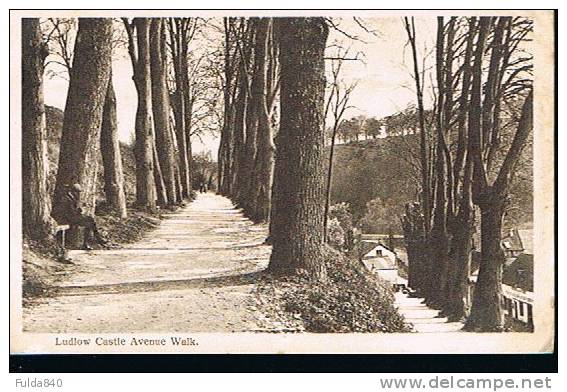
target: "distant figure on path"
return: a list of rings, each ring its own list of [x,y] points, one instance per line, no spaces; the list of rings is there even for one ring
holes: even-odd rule
[[[205,176],[203,173],[198,173],[198,182],[199,192],[201,193],[205,193],[207,190],[207,188]]]
[[[85,250],[92,250],[92,248],[89,244],[91,237],[94,236],[98,244],[103,245],[107,242],[100,234],[95,221],[93,217],[84,214],[80,204],[80,194],[82,190],[80,184],[72,184],[74,185],[68,186],[63,197],[65,201],[63,204],[64,208],[54,218],[61,224],[68,224],[74,226],[85,227],[84,241],[83,246]]]

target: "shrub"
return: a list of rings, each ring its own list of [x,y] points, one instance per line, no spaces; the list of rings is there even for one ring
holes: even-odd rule
[[[337,249],[342,249],[345,244],[345,233],[339,222],[336,218],[333,218],[328,221],[327,237],[328,235],[328,243],[332,246]]]
[[[328,279],[324,282],[316,282],[303,278],[298,278],[298,284],[291,286],[282,297],[284,310],[294,316],[300,315],[306,331],[323,333],[340,332],[408,332],[412,329],[404,323],[404,319],[394,306],[394,296],[389,284],[367,271],[359,261],[350,259],[328,247],[326,258],[326,266]]]
[[[349,210],[350,207],[348,203],[338,203],[331,206],[329,210],[328,233],[328,239],[330,244],[337,249],[341,250],[342,249],[350,250],[354,245],[354,232],[353,217]]]

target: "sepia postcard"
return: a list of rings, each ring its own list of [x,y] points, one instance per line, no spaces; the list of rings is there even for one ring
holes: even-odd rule
[[[72,353],[255,353],[278,354],[307,353],[371,354],[418,353],[553,353],[556,339],[555,158],[556,128],[556,18],[553,10],[312,10],[308,11],[200,10],[10,10],[10,350],[11,354]]]

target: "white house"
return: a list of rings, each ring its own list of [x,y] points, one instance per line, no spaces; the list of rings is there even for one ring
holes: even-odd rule
[[[362,241],[361,246],[361,261],[369,271],[378,275],[384,280],[389,282],[397,289],[404,287],[407,287],[407,280],[399,276],[397,257],[396,253],[380,242],[368,241]]]
[[[532,327],[533,327],[534,279],[533,255],[529,254],[520,254],[517,258],[507,261],[503,268],[502,284],[503,300],[502,306],[506,315],[510,318]]]

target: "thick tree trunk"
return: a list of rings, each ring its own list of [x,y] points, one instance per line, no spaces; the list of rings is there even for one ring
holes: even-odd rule
[[[472,209],[461,212],[457,219],[457,224],[454,230],[451,245],[450,262],[447,286],[445,290],[447,298],[445,302],[444,313],[450,321],[457,321],[462,320],[467,316],[468,312],[467,305],[465,300],[470,269],[472,245],[472,236],[474,228],[474,223]]]
[[[152,144],[152,153],[154,165],[153,166],[153,174],[155,185],[155,190],[157,199],[157,203],[160,207],[164,207],[168,205],[168,198],[161,169],[156,146],[154,141]]]
[[[239,81],[238,70],[241,65],[242,67],[243,39],[234,31],[237,29],[235,18],[224,18],[225,40],[224,51],[224,74],[225,84],[223,89],[224,97],[224,120],[221,135],[221,144],[219,150],[219,171],[218,173],[219,193],[232,198],[236,200],[237,193],[244,185],[240,183],[238,189],[233,189],[234,171],[237,167],[234,160],[237,159],[237,152],[234,147],[237,110],[236,99]],[[242,20],[241,23],[247,23]],[[248,72],[245,68],[244,72]]]
[[[424,249],[427,249],[424,220],[422,213],[422,209],[419,203],[408,203],[406,206],[406,212],[402,219],[402,224],[408,257],[408,286],[419,293],[420,295],[425,296],[426,288],[426,283],[429,278],[429,272],[427,269],[427,253],[424,253]]]
[[[74,51],[73,67],[70,76],[69,89],[64,114],[63,126],[53,209],[56,220],[58,214],[65,214],[66,203],[64,197],[67,185],[80,184],[83,190],[80,196],[80,203],[85,214],[94,216],[96,191],[96,183],[98,167],[98,158],[103,108],[109,81],[111,66],[111,54],[112,20],[108,18],[79,18],[79,26]],[[70,238],[74,237],[72,232]]]
[[[468,282],[470,272],[472,244],[472,237],[474,229],[474,210],[472,200],[472,163],[471,154],[467,154],[467,115],[470,110],[469,101],[472,76],[470,67],[474,46],[474,40],[477,31],[476,20],[472,18],[468,22],[467,44],[463,61],[463,69],[462,84],[458,117],[457,122],[458,133],[457,144],[452,172],[453,183],[451,191],[458,206],[454,209],[459,211],[456,216],[450,218],[450,224],[449,228],[451,240],[449,279],[446,289],[446,299],[445,314],[450,321],[462,320],[468,317],[470,304],[466,301]],[[458,189],[462,187],[460,198],[458,202]]]
[[[187,26],[188,18],[170,18],[171,55],[174,66],[175,82],[175,91],[172,101],[175,120],[175,138],[177,142],[178,176],[180,200],[189,197],[191,187],[189,166],[187,153],[186,128],[186,112],[189,106],[189,102],[187,98],[189,96],[188,67],[187,63],[188,49]]]
[[[239,87],[235,103],[234,136],[234,168],[233,179],[231,187],[234,198],[238,206],[245,207],[247,203],[246,196],[246,185],[252,170],[246,165],[250,162],[246,155],[246,130],[247,118],[246,114],[249,104],[247,79],[243,73],[248,71],[242,67],[239,72],[238,83]]]
[[[175,155],[172,136],[169,126],[169,98],[165,70],[165,38],[163,30],[162,18],[152,18],[150,26],[150,55],[152,98],[152,105],[154,120],[154,126],[156,141],[156,145],[161,171],[167,196],[168,204],[172,205],[178,202],[177,197],[175,171]]]
[[[118,136],[116,105],[116,99],[112,80],[112,76],[110,76],[104,105],[101,132],[101,151],[104,170],[104,186],[107,204],[118,213],[121,218],[127,217],[126,200],[124,189],[124,180],[120,147]]]
[[[481,261],[478,278],[474,291],[471,313],[465,326],[466,330],[483,331],[501,331],[503,326],[503,318],[500,301],[501,296],[502,270],[504,255],[500,246],[502,221],[505,210],[511,178],[517,161],[533,127],[533,92],[531,88],[525,99],[516,131],[509,149],[506,154],[493,185],[489,184],[488,177],[483,159],[483,137],[487,138],[495,129],[481,128],[481,114],[485,110],[493,111],[495,107],[492,102],[486,103],[490,107],[484,108],[481,104],[481,96],[483,88],[481,77],[482,61],[484,54],[484,44],[489,34],[491,19],[487,17],[481,17],[479,24],[479,34],[473,67],[473,74],[471,100],[471,111],[469,115],[469,141],[468,152],[472,157],[474,163],[473,178],[473,201],[481,209]],[[496,33],[493,38],[498,44],[499,40]],[[489,126],[486,122],[482,125]]]
[[[224,28],[224,84],[223,88],[224,102],[223,125],[221,130],[221,134],[218,153],[218,170],[217,174],[218,188],[218,193],[222,195],[227,195],[230,188],[229,179],[225,177],[229,158],[229,141],[232,124],[231,110],[232,104],[231,88],[232,84],[232,75],[233,61],[230,54],[231,42],[230,36],[232,19],[228,17],[223,18]]]
[[[444,30],[443,17],[438,17],[436,54],[438,97],[436,118],[437,138],[435,169],[436,178],[435,199],[433,214],[433,224],[430,239],[430,263],[433,267],[429,280],[431,285],[427,299],[430,306],[438,308],[443,307],[445,300],[444,296],[447,282],[449,243],[447,229],[447,188],[451,186],[447,182],[447,161],[445,153],[445,103],[447,93],[445,84],[443,55],[444,49]]]
[[[324,243],[323,233],[325,190],[325,170],[324,103],[325,75],[324,54],[328,33],[328,27],[323,18],[282,18],[275,20],[280,30],[281,98],[281,116],[280,129],[277,140],[276,176],[279,183],[276,187],[278,191],[274,196],[273,201],[277,213],[273,215],[274,221],[272,226],[271,239],[273,246],[269,269],[277,273],[297,273],[302,270],[306,271],[312,279],[326,279],[323,251]]]
[[[505,260],[501,245],[501,237],[502,221],[505,209],[505,200],[499,199],[493,195],[487,195],[486,200],[479,205],[481,210],[481,260],[478,278],[474,289],[472,309],[466,324],[465,329],[484,332],[502,331],[504,320],[500,301],[502,293],[502,268]]]
[[[190,188],[189,174],[187,154],[185,123],[185,101],[183,95],[183,91],[178,87],[175,93],[174,99],[175,99],[174,111],[175,121],[175,130],[178,149],[179,173],[179,179],[182,198],[186,198],[189,196]],[[179,78],[176,73],[177,86],[180,86]]]
[[[478,279],[474,291],[473,302],[470,316],[465,326],[466,330],[485,331],[501,331],[503,326],[503,317],[500,303],[502,279],[502,268],[504,261],[504,255],[500,244],[501,238],[502,220],[505,212],[512,173],[533,126],[533,91],[530,90],[524,102],[517,129],[510,147],[499,170],[497,177],[492,186],[483,185],[480,178],[476,177],[475,182],[481,182],[474,197],[474,201],[479,207],[481,211],[481,261]],[[479,137],[478,126],[473,145],[478,146]],[[473,149],[477,160],[480,153],[478,149]]]
[[[232,104],[228,109],[228,118],[225,130],[223,152],[223,166],[222,164],[223,171],[221,175],[222,179],[222,183],[221,194],[231,198],[232,194],[232,186],[231,182],[234,156],[234,147],[233,143],[234,139],[234,126],[235,108]]]
[[[468,305],[465,299],[467,294],[468,279],[470,274],[472,243],[472,237],[474,229],[474,211],[472,201],[471,187],[472,175],[472,160],[468,156],[465,168],[463,183],[463,189],[460,202],[458,214],[451,224],[451,240],[450,263],[448,277],[449,277],[446,289],[446,298],[444,312],[450,321],[458,321],[467,317],[469,312]]]
[[[187,61],[187,43],[184,43],[183,46],[181,68],[182,73],[183,89],[182,91],[184,104],[184,137],[185,155],[187,163],[186,170],[186,178],[182,179],[187,181],[187,196],[189,197],[192,189],[193,161],[191,135],[193,116],[193,98],[191,92],[191,87],[189,82],[188,73],[189,73]]]
[[[180,166],[178,160],[176,160],[177,164],[175,166],[175,171],[176,191],[176,197],[178,201],[179,202],[180,202],[184,199],[181,181]],[[176,148],[175,153],[177,157],[179,154]],[[175,135],[172,135],[173,138],[175,138]]]
[[[43,85],[44,60],[48,53],[46,44],[42,40],[38,18],[23,18],[22,23],[22,177],[22,220],[24,235],[30,238],[40,240],[47,240],[53,233],[53,222],[50,216],[51,212],[51,202],[47,189],[47,178],[48,168]]]
[[[263,92],[263,87],[265,87],[265,47],[266,35],[262,36],[262,34],[258,31],[260,23],[260,18],[251,18],[250,22],[253,30],[255,39],[254,44],[254,63],[250,91],[251,95],[245,108],[245,121],[246,137],[242,162],[242,171],[240,196],[239,203],[243,208],[248,217],[252,217],[255,211],[256,205],[256,200],[254,196],[256,185],[256,159],[258,143],[258,131],[259,111],[262,104]],[[236,106],[237,114],[236,121],[240,120],[238,114],[243,108]],[[242,77],[243,82],[247,79],[243,73]],[[235,128],[241,125],[237,123]]]
[[[271,192],[275,154],[275,147],[273,141],[273,134],[270,119],[268,104],[268,91],[267,76],[268,66],[267,56],[269,37],[271,33],[272,18],[261,18],[258,23],[256,34],[257,42],[255,53],[256,59],[258,62],[256,69],[258,73],[258,82],[257,91],[253,90],[253,94],[258,94],[257,105],[257,146],[254,173],[256,177],[252,184],[250,195],[253,210],[251,212],[251,216],[255,222],[261,222],[269,219],[271,196]]]
[[[133,60],[134,65],[134,78],[138,99],[138,104],[136,113],[135,130],[136,139],[135,146],[136,172],[136,203],[138,207],[145,208],[151,211],[156,210],[156,202],[157,196],[154,175],[153,133],[152,129],[151,106],[150,56],[149,53],[149,19],[145,18],[135,18],[134,23],[136,27],[138,56],[137,61]]]

